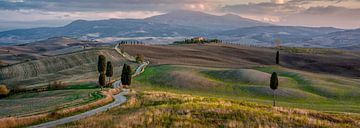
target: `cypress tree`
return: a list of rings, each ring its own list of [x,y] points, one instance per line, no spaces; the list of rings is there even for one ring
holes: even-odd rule
[[[105,74],[104,73],[100,73],[98,83],[99,81],[99,86],[100,84],[101,88],[105,86],[106,85]]]
[[[273,106],[275,106],[275,91],[278,87],[278,77],[276,72],[273,72],[271,76],[270,83],[270,87],[273,91]]]
[[[98,71],[100,74],[104,74],[106,66],[106,57],[103,55],[99,55],[98,60]]]
[[[132,81],[132,70],[130,65],[127,65],[127,74],[128,72],[127,77],[127,85],[131,85]]]
[[[108,83],[109,85],[111,81],[111,77],[113,76],[113,67],[111,62],[109,61],[107,62],[106,71],[106,76],[110,78],[109,79]]]
[[[121,76],[121,81],[123,85],[131,85],[131,76],[132,78],[131,74],[132,76],[131,71],[131,67],[129,65],[125,64],[124,64]]]
[[[276,56],[276,64],[279,64],[279,51],[277,51]]]

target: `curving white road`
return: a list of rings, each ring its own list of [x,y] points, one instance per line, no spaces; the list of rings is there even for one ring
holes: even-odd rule
[[[58,125],[69,123],[75,121],[86,118],[87,117],[92,116],[100,112],[103,112],[107,110],[120,105],[126,102],[127,99],[126,98],[124,95],[128,93],[130,91],[127,89],[123,89],[123,92],[113,96],[114,100],[115,101],[109,104],[92,110],[76,115],[68,117],[67,117],[53,121],[48,122],[37,125],[32,126],[29,128],[44,128],[55,127]],[[143,62],[136,70],[132,77],[134,77],[142,73],[147,65],[149,64],[148,60],[147,62]],[[121,53],[120,49],[118,47],[119,45],[117,44],[114,49],[127,59],[134,62],[135,58],[125,53]],[[116,88],[121,87],[121,81],[119,80],[112,84],[113,88]]]
[[[118,94],[113,96],[113,97],[115,101],[109,104],[92,110],[76,115],[64,118],[57,120],[44,123],[37,125],[29,127],[32,128],[44,128],[55,127],[58,125],[69,123],[75,121],[86,118],[87,117],[94,115],[100,112],[103,112],[109,109],[117,106],[123,104],[121,103],[125,103],[127,99],[126,98],[124,95],[129,91],[128,89],[124,89],[123,92],[122,92]]]

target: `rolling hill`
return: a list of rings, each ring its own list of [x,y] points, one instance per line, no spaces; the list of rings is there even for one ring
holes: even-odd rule
[[[312,27],[288,26],[258,26],[256,27],[251,27],[241,28],[233,30],[229,30],[220,32],[213,35],[214,37],[225,38],[232,42],[246,43],[251,44],[255,44],[263,46],[274,46],[273,43],[275,39],[281,39],[281,45],[286,46],[291,46],[310,47],[314,46],[323,47],[330,47],[324,42],[319,42],[318,45],[310,43],[303,43],[311,39],[314,37],[329,34],[329,33],[341,31],[342,29],[333,28],[327,27],[318,28]],[[339,46],[335,46],[335,48],[337,47]]]
[[[127,52],[133,55],[142,54],[154,65],[161,64],[188,65],[194,66],[228,68],[245,68],[266,65],[274,65],[276,50],[271,48],[253,47],[238,45],[220,45],[174,45],[162,46],[152,45],[148,46],[138,45],[127,45],[125,48]],[[288,48],[284,47],[280,52],[281,65],[288,68],[297,69],[316,73],[320,73],[340,75],[348,77],[360,77],[360,71],[359,67],[360,63],[359,59],[360,57],[360,52],[355,52],[330,49],[298,48]]]
[[[314,37],[309,40],[305,41],[305,43],[315,45],[319,45],[331,48],[338,48],[352,50],[359,50],[360,44],[360,29],[355,29],[353,30],[349,30],[334,32],[323,35],[321,35]]]
[[[93,41],[88,41],[80,40],[72,38],[64,37],[54,37],[48,39],[35,42],[17,45],[5,46],[0,46],[0,60],[4,62],[5,63],[11,64],[20,62],[25,61],[39,59],[45,57],[62,54],[79,51],[93,47],[102,45],[102,43]]]
[[[45,86],[49,84],[49,82],[60,81],[67,83],[74,83],[88,81],[86,82],[97,81],[97,67],[98,55],[106,55],[107,61],[111,61],[114,67],[114,79],[120,76],[122,67],[124,63],[128,63],[134,65],[134,63],[128,61],[114,49],[110,47],[102,47],[100,48],[94,48],[71,53],[42,58],[37,60],[33,60],[11,65],[0,68],[0,82],[10,86],[12,88],[16,86],[23,88],[33,88],[41,86]]]

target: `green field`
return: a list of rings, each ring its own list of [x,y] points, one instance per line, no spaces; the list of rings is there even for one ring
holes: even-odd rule
[[[19,116],[32,115],[42,113],[50,112],[54,110],[65,108],[82,105],[88,103],[93,102],[103,97],[100,93],[95,84],[91,83],[82,83],[84,84],[72,85],[66,88],[61,90],[55,90],[40,92],[23,93],[12,95],[6,98],[0,99],[0,117],[15,116]]]
[[[270,74],[274,71],[278,72],[280,79],[280,84],[278,90],[276,90],[277,97],[276,97],[278,106],[302,108],[331,112],[347,112],[360,113],[360,80],[335,76],[317,74],[277,67],[268,66],[266,67],[259,67],[251,69],[231,69],[209,68],[205,68],[186,66],[162,65],[150,67],[141,75],[135,79],[136,83],[135,88],[141,90],[154,90],[197,95],[211,97],[217,97],[229,99],[242,100],[265,104],[271,104],[272,100],[272,91],[268,85]]]

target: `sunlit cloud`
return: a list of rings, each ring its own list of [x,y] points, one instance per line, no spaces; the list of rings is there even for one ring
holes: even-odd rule
[[[287,1],[283,0],[271,0],[272,3],[279,4],[283,4]]]

